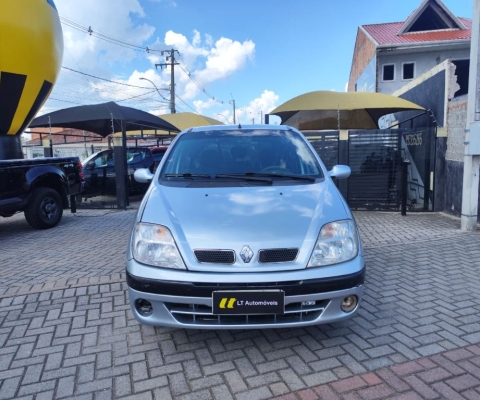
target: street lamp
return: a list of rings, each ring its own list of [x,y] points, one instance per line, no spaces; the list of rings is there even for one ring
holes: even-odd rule
[[[226,116],[220,113],[217,113],[217,115],[221,116],[226,120],[227,124],[231,124],[230,123],[226,117]]]
[[[145,80],[148,81],[153,84],[153,85],[157,91],[161,98],[168,101],[168,99],[163,96],[160,92],[160,91],[154,82],[149,79],[148,79],[144,77],[140,77],[139,79],[141,80]]]

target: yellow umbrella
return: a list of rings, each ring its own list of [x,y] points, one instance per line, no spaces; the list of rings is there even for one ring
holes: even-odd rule
[[[282,120],[282,124],[289,125],[301,130],[348,129],[378,129],[378,119],[385,115],[402,111],[417,110],[426,111],[423,107],[395,96],[372,92],[345,92],[323,91],[314,91],[296,97],[284,103],[272,111],[269,115],[278,115]]]
[[[189,128],[198,126],[219,125],[224,125],[222,122],[212,118],[190,112],[181,112],[183,113],[164,114],[158,116],[170,123],[179,129],[182,130]]]
[[[181,112],[183,113],[166,114],[158,115],[161,119],[168,122],[180,130],[180,131],[189,128],[198,126],[219,125],[224,125],[222,122],[212,118],[190,112]],[[156,130],[143,129],[143,136],[154,135],[175,135],[177,132],[171,132],[159,130],[155,131]],[[142,132],[139,130],[126,132],[128,136],[140,136]]]

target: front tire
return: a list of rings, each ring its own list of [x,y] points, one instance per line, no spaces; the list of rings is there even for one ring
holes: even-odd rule
[[[26,221],[35,229],[47,229],[55,227],[61,220],[63,213],[63,207],[61,198],[58,192],[50,188],[38,188],[33,193],[31,201],[25,210],[24,213]]]

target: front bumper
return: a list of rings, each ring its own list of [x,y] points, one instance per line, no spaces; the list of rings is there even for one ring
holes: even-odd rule
[[[127,271],[127,281],[131,308],[136,319],[143,324],[184,328],[207,329],[246,329],[295,327],[335,322],[349,318],[354,315],[358,307],[348,313],[342,311],[340,305],[346,296],[356,295],[360,304],[362,296],[366,270],[364,266],[360,271],[345,275],[325,278],[301,280],[281,280],[282,276],[277,276],[278,282],[267,282],[247,283],[229,282],[217,283],[156,280],[137,277]],[[237,315],[213,315],[212,292],[223,291],[246,290],[258,291],[269,290],[282,290],[285,294],[285,314]],[[138,306],[146,299],[152,306],[151,314],[146,316]],[[308,306],[301,303],[309,301]],[[216,281],[212,278],[209,282]]]

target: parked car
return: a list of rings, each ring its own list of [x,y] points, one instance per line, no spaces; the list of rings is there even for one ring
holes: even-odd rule
[[[136,319],[143,324],[198,329],[241,329],[303,326],[345,320],[356,312],[362,297],[366,266],[360,236],[353,216],[331,177],[346,178],[351,173],[348,166],[335,166],[328,172],[316,152],[300,132],[288,126],[249,125],[245,126],[216,126],[193,128],[180,133],[154,175],[147,169],[136,170],[135,178],[141,182],[152,182],[139,208],[127,253],[126,276],[131,307]]]
[[[10,217],[19,212],[24,212],[25,220],[35,229],[47,229],[55,227],[62,218],[64,209],[70,208],[72,213],[76,212],[76,205],[74,197],[83,191],[84,185],[82,166],[78,157],[45,157],[32,159],[18,159],[0,160],[0,217]]]
[[[83,160],[82,163],[84,168],[85,190],[82,196],[89,197],[104,194],[116,194],[116,188],[115,154],[113,149],[107,149],[96,153]],[[126,155],[127,160],[128,188],[129,193],[136,193],[144,191],[148,188],[148,184],[137,182],[133,177],[135,170],[141,168],[151,168],[154,164],[154,159],[151,151],[147,148],[127,148]]]

